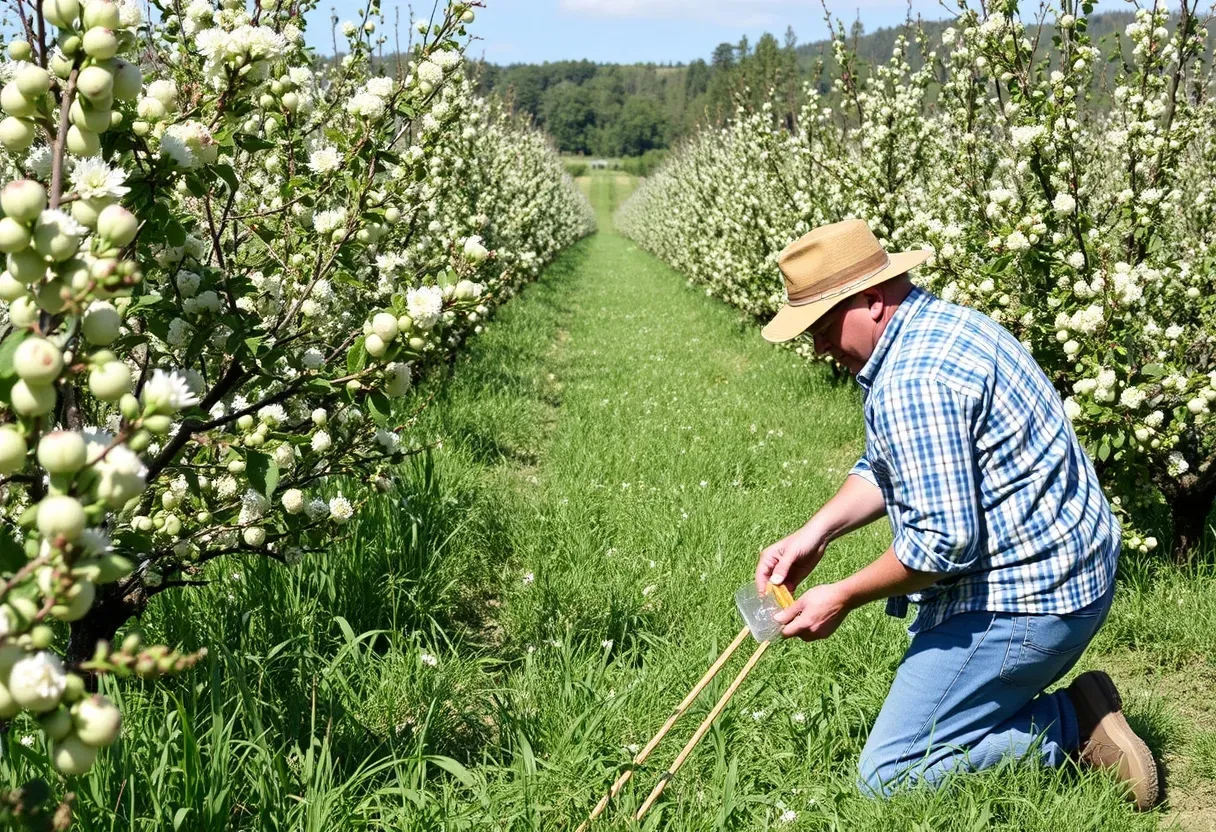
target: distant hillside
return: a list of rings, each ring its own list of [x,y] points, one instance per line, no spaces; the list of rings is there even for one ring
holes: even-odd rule
[[[751,97],[756,104],[776,89],[788,121],[801,103],[804,83],[818,81],[823,92],[834,69],[830,40],[799,44],[793,29],[787,29],[782,39],[766,33],[752,45],[745,37],[739,43],[720,43],[705,60],[699,59],[686,64],[601,64],[588,61],[566,61],[538,64],[479,64],[479,89],[482,94],[495,93],[512,102],[516,111],[525,113],[551,133],[563,152],[604,156],[634,156],[672,145],[704,123],[720,122],[734,110],[734,100]],[[904,26],[881,28],[868,33],[856,22],[850,34],[863,65],[887,61]],[[1113,37],[1135,18],[1132,12],[1112,12],[1089,17],[1088,33],[1106,52],[1113,44]],[[941,34],[951,21],[923,21],[922,25],[932,48],[939,49]],[[1045,26],[1041,42],[1049,44],[1054,30]],[[910,62],[919,67],[920,52],[911,49]],[[1108,63],[1106,71],[1113,76],[1117,66]]]

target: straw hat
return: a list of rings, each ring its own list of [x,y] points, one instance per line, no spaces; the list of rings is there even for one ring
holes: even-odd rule
[[[848,296],[902,274],[925,261],[932,252],[925,250],[888,254],[863,220],[847,220],[816,228],[790,244],[778,256],[778,265],[784,277],[788,302],[762,330],[762,337],[771,342],[787,341],[799,335],[836,304]]]

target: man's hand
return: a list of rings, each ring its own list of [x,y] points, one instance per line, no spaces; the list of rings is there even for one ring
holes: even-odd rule
[[[755,577],[758,594],[764,595],[769,583],[786,585],[791,591],[816,568],[825,551],[829,538],[813,520],[798,530],[764,549],[761,554],[756,568]]]
[[[783,637],[796,637],[809,641],[825,638],[833,633],[852,609],[850,596],[836,583],[815,586],[808,590],[789,607],[780,611],[773,616],[773,620],[784,625],[782,632]]]
[[[796,636],[808,641],[824,638],[832,634],[852,609],[875,600],[922,591],[933,585],[942,575],[909,569],[898,560],[892,547],[872,563],[839,582],[814,586],[806,592],[789,607],[774,614],[773,620],[784,625],[782,635],[786,637]]]

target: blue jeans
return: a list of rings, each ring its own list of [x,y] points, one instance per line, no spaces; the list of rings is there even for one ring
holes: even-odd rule
[[[984,612],[960,613],[914,636],[862,753],[859,786],[863,792],[882,797],[905,783],[922,782],[933,786],[951,771],[991,768],[1004,758],[1034,756],[1047,766],[1059,766],[1079,744],[1076,713],[1065,691],[1042,692],[1070,670],[1105,620],[1113,597],[1113,584],[1104,597],[1077,611],[1063,615],[1026,615]]]

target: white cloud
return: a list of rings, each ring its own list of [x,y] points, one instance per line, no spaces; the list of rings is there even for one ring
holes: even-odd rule
[[[559,8],[562,12],[585,17],[626,19],[687,19],[693,21],[740,27],[759,27],[780,25],[789,18],[791,12],[801,12],[806,4],[797,0],[559,0]]]

